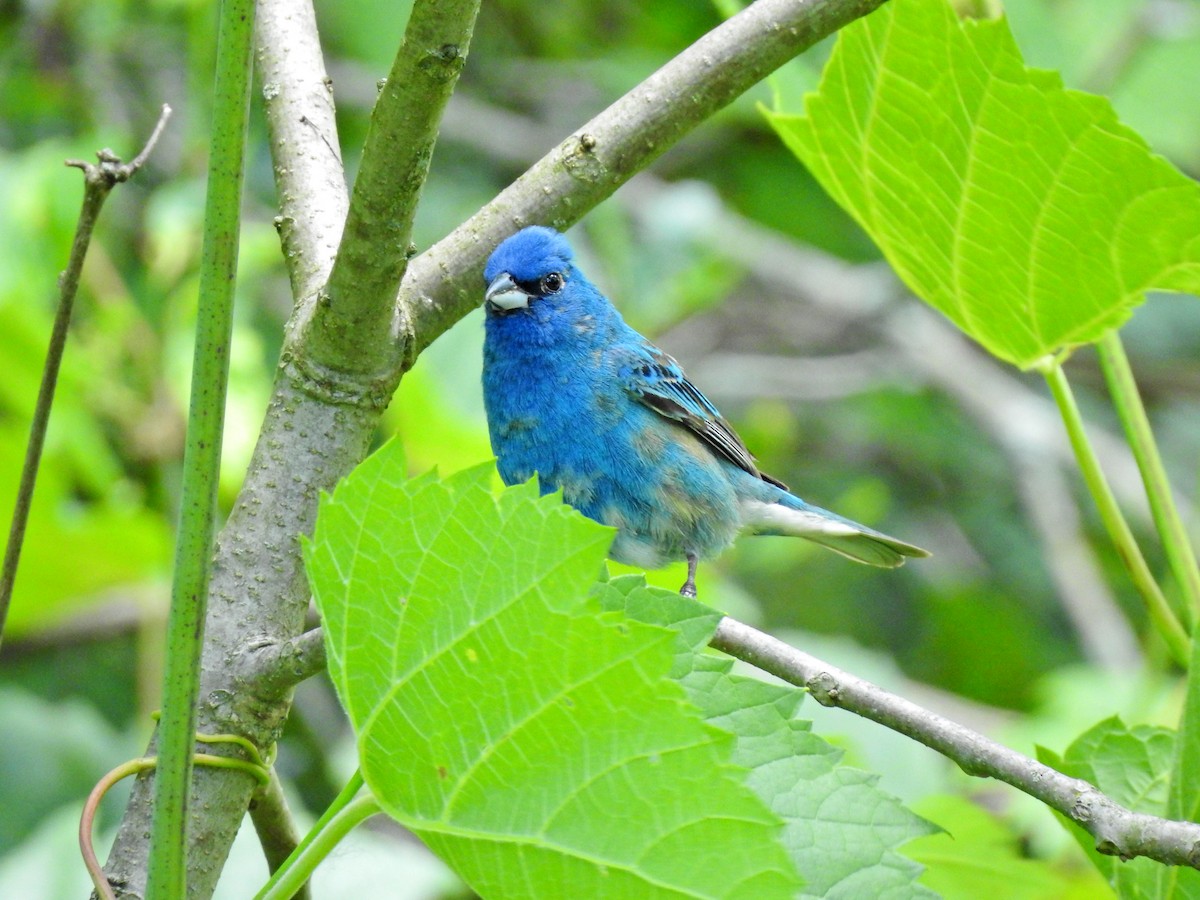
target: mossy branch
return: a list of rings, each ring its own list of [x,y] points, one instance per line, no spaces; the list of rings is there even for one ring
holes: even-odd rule
[[[327,285],[320,295],[302,347],[294,349],[299,360],[336,372],[388,379],[399,369],[399,354],[404,352],[403,324],[396,320],[394,298],[414,248],[410,248],[412,226],[430,162],[442,113],[463,68],[480,0],[418,0],[414,4],[402,44],[373,111],[341,241]]]

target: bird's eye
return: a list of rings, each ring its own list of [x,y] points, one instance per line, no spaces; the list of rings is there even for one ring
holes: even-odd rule
[[[551,272],[542,278],[540,284],[542,294],[554,294],[561,290],[565,282],[564,276],[557,272]]]

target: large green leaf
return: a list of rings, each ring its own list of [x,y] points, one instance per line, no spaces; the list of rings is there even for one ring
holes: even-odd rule
[[[1030,858],[1020,845],[1019,836],[999,819],[967,799],[953,795],[933,795],[914,804],[918,811],[945,828],[944,832],[910,842],[904,849],[904,853],[928,866],[921,880],[947,900],[975,900],[982,897],[1001,897],[1005,900],[1100,900],[1111,895],[1100,876],[1093,870],[1074,871],[1065,867],[1056,867],[1047,860]]]
[[[585,519],[554,496],[541,498],[532,484],[490,494],[490,465],[441,480],[433,475],[406,481],[399,446],[393,442],[368,460],[322,503],[316,533],[307,550],[310,579],[325,620],[331,675],[358,734],[363,776],[385,810],[421,837],[481,894],[490,897],[793,897],[801,884],[779,841],[781,822],[745,784],[745,771],[730,763],[734,738],[706,724],[671,678],[673,632],[600,610],[587,595],[601,569],[612,532]]]
[[[606,584],[600,598],[606,609],[621,610],[634,619],[670,627],[677,632],[675,665],[672,672],[710,723],[737,736],[734,762],[750,770],[748,783],[786,823],[782,841],[805,880],[804,897],[845,898],[874,897],[919,898],[936,896],[916,882],[922,867],[894,851],[900,844],[937,830],[876,786],[877,776],[840,764],[842,752],[811,732],[811,723],[795,717],[803,696],[797,689],[730,674],[732,659],[703,652],[721,616],[706,605],[658,588],[647,587],[639,576],[625,576]]]
[[[1117,802],[1135,811],[1160,816],[1169,816],[1168,784],[1175,752],[1175,733],[1168,729],[1150,725],[1126,726],[1120,718],[1113,716],[1099,723],[1078,737],[1061,757],[1039,747],[1039,759],[1067,774],[1088,781]],[[1200,871],[1183,867],[1169,867],[1145,858],[1123,861],[1096,851],[1094,839],[1078,826],[1060,817],[1121,898],[1200,898]]]
[[[805,115],[768,114],[778,133],[834,198],[864,227],[908,286],[997,356],[1024,368],[1065,347],[1093,341],[1124,321],[1150,288],[1200,292],[1200,187],[1153,153],[1136,133],[1119,123],[1107,99],[1063,88],[1058,74],[1026,68],[1004,20],[960,22],[945,0],[895,0],[842,31],[817,93],[805,98]]]

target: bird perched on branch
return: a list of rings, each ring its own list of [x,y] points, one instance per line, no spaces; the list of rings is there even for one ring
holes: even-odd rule
[[[528,227],[500,243],[485,265],[486,338],[484,348],[483,388],[491,441],[501,476],[508,485],[523,482],[537,474],[542,493],[561,490],[565,501],[593,520],[618,529],[609,556],[621,562],[651,568],[686,559],[689,573],[680,593],[695,597],[696,562],[724,551],[739,532],[799,536],[871,566],[896,567],[907,557],[926,557],[928,552],[798,499],[780,482],[760,472],[744,443],[711,403],[686,377],[677,362],[627,325],[617,310],[574,264],[572,250],[563,235],[546,227]]]

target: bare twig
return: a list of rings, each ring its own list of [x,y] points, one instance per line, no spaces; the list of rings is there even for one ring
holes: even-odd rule
[[[0,577],[0,638],[1,642],[9,609],[52,404],[83,264],[101,208],[113,187],[130,179],[143,165],[153,150],[171,114],[171,108],[164,104],[158,121],[144,147],[130,163],[125,164],[108,148],[97,151],[98,164],[75,159],[67,160],[65,165],[82,169],[85,179],[85,192],[67,266],[59,278],[60,295],[33,417]]]
[[[275,872],[300,844],[301,836],[298,832],[284,796],[281,783],[275,769],[271,767],[269,781],[256,790],[250,803],[249,812],[271,873]],[[292,900],[311,900],[310,886],[307,882],[293,894]]]
[[[1119,805],[1084,780],[1072,778],[864,680],[832,666],[731,618],[722,619],[710,645],[806,690],[823,706],[842,708],[902,733],[948,757],[969,775],[999,779],[1036,798],[1066,816],[1094,835],[1098,851],[1127,859],[1142,855],[1168,864],[1200,867],[1200,824],[1165,819],[1132,811]]]

